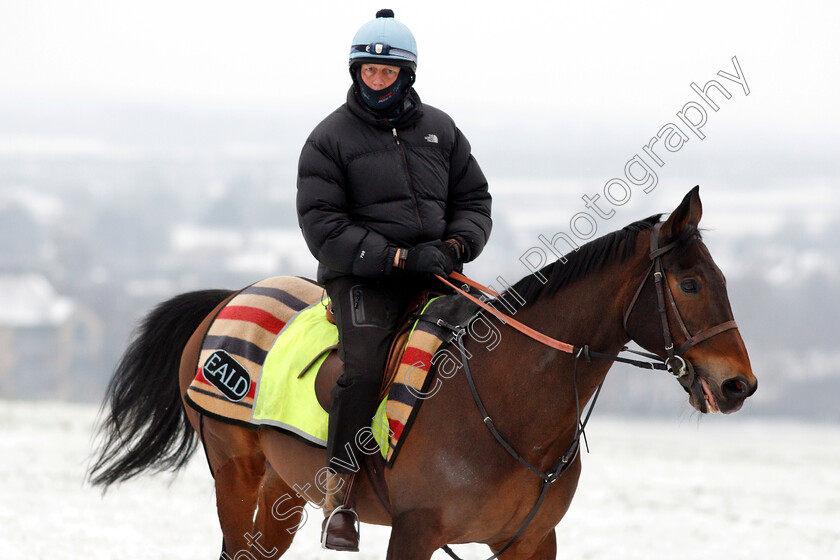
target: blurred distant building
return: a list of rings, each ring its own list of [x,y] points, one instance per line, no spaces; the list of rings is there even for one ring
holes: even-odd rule
[[[89,368],[94,367],[101,361],[103,341],[103,324],[100,318],[78,302],[58,294],[47,278],[37,273],[0,274],[0,398],[78,398],[91,390]]]

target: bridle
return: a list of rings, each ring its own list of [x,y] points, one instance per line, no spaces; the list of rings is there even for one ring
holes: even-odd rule
[[[624,315],[623,326],[626,333],[628,320],[648,279],[653,276],[654,280],[665,351],[667,357],[664,361],[667,370],[679,380],[682,385],[687,387],[693,384],[695,375],[693,365],[683,357],[685,352],[701,342],[728,330],[737,329],[737,324],[733,319],[701,331],[692,336],[688,330],[677,306],[672,292],[666,278],[661,257],[678,245],[679,239],[659,248],[659,232],[663,223],[654,225],[651,235],[649,256],[651,264],[634,295]],[[675,350],[670,328],[665,300],[666,296],[686,341]],[[647,357],[655,356],[643,353]]]
[[[629,350],[625,346],[622,350],[660,361],[659,363],[634,360],[590,350],[588,345],[576,346],[550,337],[518,321],[485,303],[486,298],[480,299],[469,293],[471,287],[497,298],[502,298],[497,292],[470,279],[457,272],[451,273],[450,278],[463,284],[461,288],[440,275],[437,278],[480,307],[494,315],[503,323],[519,331],[540,343],[573,355],[582,355],[588,359],[592,357],[621,362],[647,369],[667,370],[685,386],[691,385],[694,380],[694,370],[690,362],[684,357],[684,353],[694,346],[716,335],[732,329],[738,329],[735,320],[729,320],[691,335],[686,326],[665,276],[661,257],[677,246],[681,241],[675,240],[661,247],[658,243],[662,222],[652,226],[649,257],[652,263],[639,285],[623,317],[623,326],[626,333],[629,318],[648,279],[653,275],[658,303],[658,312],[661,322],[666,359],[654,354]],[[666,304],[666,296],[686,341],[675,350],[670,328]]]
[[[623,326],[626,333],[628,320],[648,279],[653,275],[664,340],[665,360],[655,354],[622,349],[661,362],[647,362],[591,351],[587,345],[580,347],[554,339],[512,318],[469,293],[471,287],[500,299],[500,294],[456,272],[451,273],[450,278],[462,283],[461,287],[440,276],[436,277],[503,322],[542,344],[574,355],[574,375],[577,416],[575,435],[566,451],[551,470],[543,472],[520,455],[497,430],[479,395],[468,364],[467,353],[463,344],[464,327],[448,325],[444,320],[428,319],[443,327],[450,327],[453,331],[463,359],[462,363],[467,381],[475,402],[484,419],[484,423],[498,443],[515,459],[542,479],[541,489],[537,500],[518,531],[499,551],[487,560],[495,560],[520,537],[537,513],[551,484],[557,481],[572,464],[579,452],[581,438],[600,391],[601,384],[593,397],[586,417],[582,418],[577,386],[577,367],[580,359],[600,358],[629,364],[637,367],[669,371],[687,389],[695,382],[695,373],[692,364],[683,357],[684,353],[699,343],[728,330],[737,329],[735,320],[729,320],[691,335],[685,325],[665,276],[661,257],[679,244],[679,239],[660,247],[658,243],[662,222],[652,226],[649,257],[652,263],[639,285],[623,317]],[[670,328],[666,304],[666,295],[686,341],[675,350]],[[447,544],[441,548],[453,559],[460,560]]]

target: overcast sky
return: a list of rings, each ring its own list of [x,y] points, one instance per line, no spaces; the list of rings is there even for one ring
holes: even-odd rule
[[[836,28],[840,18],[840,2],[744,2],[713,0],[691,3],[660,0],[641,2],[356,1],[350,2],[256,0],[24,1],[0,1],[0,153],[68,150],[73,153],[104,153],[143,135],[159,150],[179,151],[184,135],[202,138],[212,133],[239,150],[293,160],[313,124],[343,102],[348,85],[347,58],[354,32],[382,7],[391,7],[417,38],[419,53],[417,88],[424,101],[448,111],[467,134],[498,194],[504,178],[540,177],[587,177],[588,183],[551,189],[551,222],[562,222],[579,207],[580,192],[600,190],[666,123],[679,123],[677,111],[700,100],[690,86],[716,80],[732,95],[710,92],[720,111],[707,110],[706,139],[668,157],[659,179],[681,192],[657,189],[641,209],[624,208],[628,218],[669,208],[694,184],[701,183],[710,208],[728,208],[739,219],[724,219],[733,229],[748,211],[762,224],[776,224],[801,213],[790,202],[811,187],[824,203],[812,207],[821,214],[808,220],[825,225],[836,217],[835,191],[840,178],[837,151],[840,140],[840,42]],[[80,103],[107,106],[110,112],[64,110]],[[738,205],[731,186],[753,188]],[[718,74],[738,75],[732,59],[736,56],[744,85]],[[770,181],[783,193],[774,199],[763,192]],[[575,205],[565,204],[555,192],[573,192]],[[255,114],[250,120],[217,118],[221,115]],[[135,109],[146,105],[176,109],[152,112]],[[61,128],[62,111],[72,115],[71,124]],[[68,135],[69,141],[43,140],[49,135]],[[146,131],[148,114],[158,120]],[[758,214],[759,203],[773,208]],[[184,107],[197,111],[184,119]],[[283,184],[295,183],[292,171]],[[202,126],[213,118],[214,130]]]
[[[214,1],[143,0],[11,1],[0,2],[0,99],[74,98],[200,104],[326,112],[341,102],[348,84],[347,55],[354,31],[380,8],[389,5],[414,33],[419,46],[418,90],[425,101],[456,113],[491,110],[486,117],[504,122],[540,117],[647,121],[653,126],[669,119],[687,101],[694,98],[689,83],[704,84],[720,70],[734,72],[731,57],[737,56],[751,92],[746,103],[743,90],[735,86],[728,120],[749,126],[826,132],[840,125],[837,24],[840,20],[840,5],[835,2],[740,2],[716,0],[690,3],[661,0],[649,2],[548,2],[356,1],[350,2]]]

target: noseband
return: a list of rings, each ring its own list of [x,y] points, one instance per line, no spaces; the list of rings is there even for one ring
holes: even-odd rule
[[[677,378],[683,386],[690,386],[694,381],[694,370],[692,364],[683,357],[684,353],[695,345],[716,335],[731,329],[737,329],[737,323],[733,320],[727,321],[699,332],[692,336],[689,332],[678,308],[666,278],[662,262],[662,256],[678,245],[679,239],[659,248],[659,234],[662,224],[661,222],[654,225],[651,235],[649,256],[651,261],[651,265],[641,282],[624,316],[623,325],[626,333],[628,320],[649,277],[653,275],[658,303],[658,312],[661,319],[663,337],[666,355],[665,364],[669,372]],[[686,339],[675,351],[670,329],[665,299],[666,294],[677,321]]]

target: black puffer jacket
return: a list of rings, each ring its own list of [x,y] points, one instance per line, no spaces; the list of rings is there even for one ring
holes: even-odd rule
[[[308,246],[320,264],[318,278],[323,281],[343,275],[352,275],[373,278],[390,274],[397,247],[411,247],[423,242],[456,238],[465,246],[464,262],[474,259],[483,249],[491,230],[491,200],[484,175],[472,155],[470,145],[449,116],[434,107],[423,105],[412,89],[408,95],[416,108],[404,122],[395,126],[365,108],[351,89],[346,102],[317,126],[304,145],[299,162],[297,200],[299,223]]]

